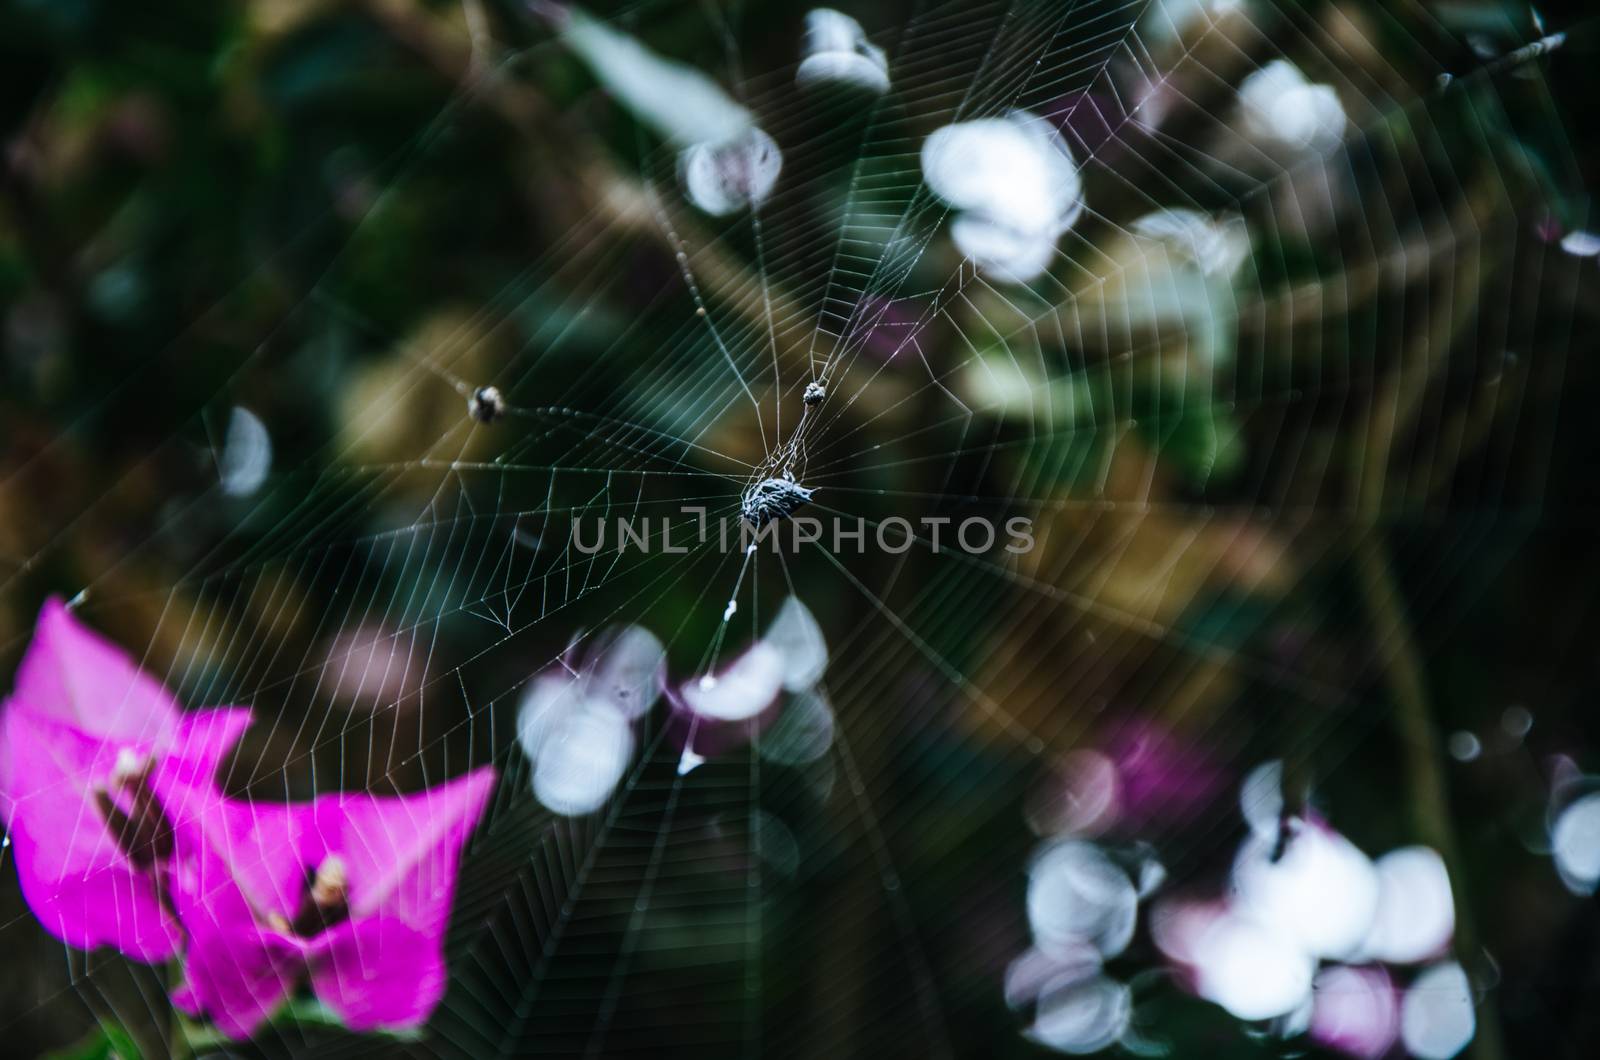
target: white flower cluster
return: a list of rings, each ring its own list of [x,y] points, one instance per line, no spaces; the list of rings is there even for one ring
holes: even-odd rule
[[[1027,1034],[1039,1043],[1064,1053],[1085,1054],[1100,1051],[1126,1038],[1132,1021],[1133,1003],[1129,986],[1105,973],[1103,963],[1123,953],[1135,934],[1139,902],[1159,884],[1164,872],[1156,861],[1143,858],[1137,881],[1097,843],[1067,837],[1046,842],[1036,854],[1029,871],[1027,914],[1034,942],[1008,969],[1005,988],[1008,1004],[1015,1009],[1032,1009],[1035,1015]]]
[[[654,633],[635,625],[601,634],[583,653],[570,647],[558,665],[534,678],[521,698],[517,723],[518,743],[533,766],[532,787],[538,801],[554,813],[574,817],[595,812],[615,794],[635,751],[634,725],[650,711],[667,687],[666,650]],[[791,695],[763,733],[760,753],[769,760],[791,765],[815,761],[831,746],[834,728],[833,711],[817,687],[828,662],[827,649],[819,626],[805,605],[791,596],[781,605],[765,635],[721,673],[691,680],[668,692],[673,705],[699,724],[710,726],[750,721],[774,706],[785,692]],[[695,749],[692,727],[678,766],[682,775],[705,760]]]
[[[588,65],[608,90],[640,119],[679,147],[678,171],[686,196],[700,210],[719,217],[762,205],[774,191],[784,160],[777,142],[756,124],[755,117],[711,78],[689,66],[659,56],[634,39],[578,9],[547,4],[567,46]],[[807,15],[803,57],[795,79],[806,90],[830,85],[882,94],[890,87],[886,54],[870,42],[857,21],[832,9],[815,9]]]
[[[1452,962],[1439,960],[1447,951],[1455,927],[1452,887],[1442,858],[1432,849],[1418,846],[1394,850],[1373,862],[1346,838],[1316,819],[1282,819],[1281,768],[1275,762],[1257,770],[1245,783],[1241,802],[1252,832],[1236,856],[1228,895],[1216,902],[1172,901],[1153,916],[1153,933],[1161,950],[1185,969],[1195,991],[1245,1021],[1275,1020],[1284,1035],[1306,1032],[1325,1046],[1359,1057],[1384,1056],[1398,1039],[1414,1057],[1442,1060],[1460,1053],[1475,1033],[1473,1001],[1464,971]],[[1391,985],[1389,966],[1425,965],[1401,995]]]
[[[577,666],[563,665],[534,679],[522,698],[518,715],[518,742],[533,764],[533,791],[540,803],[555,813],[572,816],[594,812],[610,798],[630,762],[634,747],[633,724],[653,706],[660,694],[665,670],[665,648],[651,632],[635,625],[601,637]]]
[[[1251,247],[1249,232],[1242,217],[1231,215],[1215,218],[1197,211],[1184,209],[1164,209],[1147,214],[1133,222],[1129,229],[1138,237],[1159,242],[1177,253],[1181,261],[1199,270],[1204,276],[1230,281],[1249,256]]]

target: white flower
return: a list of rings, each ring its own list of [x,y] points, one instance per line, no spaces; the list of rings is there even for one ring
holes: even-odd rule
[[[1130,227],[1135,235],[1160,242],[1173,250],[1209,278],[1230,279],[1250,254],[1249,232],[1242,218],[1236,215],[1214,218],[1197,211],[1181,209],[1155,211],[1136,220]]]
[[[1005,977],[1006,1002],[1013,1008],[1035,1006],[1035,1017],[1027,1036],[1062,1053],[1082,1054],[1101,1051],[1124,1037],[1132,1020],[1132,996],[1129,987],[1102,974],[1102,963],[1125,950],[1134,933],[1139,895],[1127,873],[1094,844],[1078,840],[1065,840],[1044,846],[1031,864],[1026,906],[1036,945],[1010,964]]]
[[[1415,846],[1394,850],[1378,859],[1379,899],[1370,934],[1361,949],[1364,957],[1396,964],[1414,963],[1437,955],[1449,942],[1454,930],[1454,904],[1448,872],[1440,855],[1429,847]]]
[[[1069,839],[1046,848],[1032,864],[1027,892],[1027,914],[1038,947],[1047,952],[1069,952],[1088,944],[1105,959],[1121,954],[1133,936],[1137,917],[1138,893],[1130,877],[1091,843]]]
[[[1557,869],[1564,883],[1575,894],[1583,896],[1593,895],[1600,884],[1600,794],[1590,794],[1576,800],[1562,811],[1551,832],[1551,848]]]
[[[524,753],[533,763],[533,790],[536,798],[551,811],[565,815],[587,815],[606,803],[620,781],[634,750],[632,722],[648,711],[659,695],[666,653],[658,638],[641,627],[633,626],[599,637],[576,672],[563,667],[536,677],[522,697],[517,718],[517,738]]]
[[[832,9],[820,8],[807,13],[805,28],[805,56],[797,70],[796,83],[803,88],[834,84],[861,89],[880,94],[889,88],[887,61],[884,51],[870,43],[858,22],[849,16]]]
[[[1600,255],[1600,234],[1584,230],[1578,230],[1567,234],[1561,241],[1560,245],[1563,251],[1573,256],[1586,258]]]
[[[271,467],[273,452],[269,432],[260,419],[247,408],[236,406],[231,410],[224,446],[218,458],[218,466],[221,488],[224,494],[234,497],[244,497],[255,493],[265,481]]]
[[[1298,68],[1286,60],[1275,60],[1246,78],[1239,89],[1245,133],[1264,146],[1281,148],[1293,152],[1326,153],[1339,145],[1345,133],[1347,117],[1336,92],[1331,85],[1309,83]]]
[[[562,9],[554,20],[561,28],[561,39],[591,70],[612,95],[642,121],[680,148],[678,167],[688,198],[703,211],[720,217],[762,203],[773,189],[783,161],[776,142],[756,125],[752,112],[734,100],[716,81],[692,67],[658,55],[638,41],[575,7]]]
[[[1208,922],[1194,942],[1193,956],[1199,993],[1240,1019],[1250,1021],[1270,1019],[1296,1012],[1308,1002],[1317,961],[1294,941],[1254,920],[1228,912]]]
[[[957,247],[985,274],[1001,283],[1016,284],[1027,283],[1037,278],[1047,270],[1055,251],[1055,234],[1019,230],[977,214],[961,214],[951,224],[951,236]]]
[[[630,720],[641,717],[659,697],[665,661],[665,648],[656,636],[640,626],[629,626],[616,633],[602,636],[592,650],[586,666],[588,696],[608,703]]]
[[[742,721],[757,716],[773,703],[782,690],[785,673],[785,658],[777,648],[763,642],[758,642],[741,655],[721,674],[709,674],[682,684],[679,693],[684,705],[693,713],[718,721]]]
[[[1285,802],[1282,790],[1283,780],[1283,765],[1281,760],[1271,760],[1254,768],[1246,777],[1240,788],[1240,810],[1253,835],[1259,838],[1272,839],[1277,836],[1282,820]]]
[[[1475,1017],[1470,985],[1465,973],[1457,963],[1445,963],[1430,967],[1420,974],[1405,993],[1401,1009],[1401,1039],[1408,1052],[1421,1060],[1448,1060],[1462,1051],[1475,1035]]]
[[[562,9],[562,42],[586,63],[609,92],[640,119],[680,146],[730,140],[754,124],[749,111],[730,97],[714,80],[690,66],[660,56],[632,37],[619,32],[576,7]]]
[[[1027,282],[1044,273],[1053,255],[1056,241],[1077,220],[1083,209],[1081,176],[1064,139],[1047,121],[1026,112],[1016,111],[1003,118],[981,119],[949,125],[934,132],[923,145],[921,160],[924,177],[930,189],[959,213],[951,232],[958,247],[984,272],[1005,282]]]
[[[1082,981],[1049,988],[1038,996],[1035,1020],[1027,1035],[1047,1046],[1062,1052],[1078,1055],[1100,1052],[1117,1042],[1127,1031],[1132,1019],[1132,993],[1128,986],[1102,975],[1096,975]]]
[[[1337,959],[1353,953],[1367,938],[1378,909],[1379,877],[1368,857],[1340,834],[1319,825],[1296,822],[1298,829],[1274,861],[1275,839],[1256,836],[1246,841],[1233,869],[1233,882],[1240,911],[1306,951],[1310,956]]]
[[[536,763],[533,779],[534,794],[541,804],[555,813],[571,816],[587,814],[599,809],[611,796],[622,776],[632,755],[634,737],[628,720],[612,707],[590,700],[579,709],[560,718],[545,739]]]
[[[767,199],[776,183],[782,166],[782,155],[775,141],[759,128],[752,126],[731,137],[720,141],[697,143],[685,149],[680,156],[679,165],[687,197],[700,209],[715,216],[724,216],[752,206],[758,206]]]
[[[834,712],[817,684],[827,667],[827,648],[821,630],[811,613],[796,597],[787,597],[764,635],[720,673],[707,673],[678,687],[677,702],[691,714],[714,723],[744,722],[764,714],[780,702],[785,692],[791,693],[777,717],[767,717],[768,730],[757,744],[758,755],[783,764],[811,763],[821,758],[832,744],[835,727]],[[707,759],[693,747],[692,740],[685,743],[678,767],[680,776],[689,773]],[[724,621],[732,614],[731,600]]]
[[[784,601],[762,639],[782,654],[784,661],[783,686],[787,691],[798,692],[810,689],[822,676],[828,661],[827,647],[820,628],[811,612],[795,597],[789,596]]]

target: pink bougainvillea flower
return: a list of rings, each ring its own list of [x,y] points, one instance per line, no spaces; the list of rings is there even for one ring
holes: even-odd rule
[[[414,795],[388,797],[346,792],[295,805],[238,802],[213,797],[189,825],[177,827],[172,897],[188,939],[185,984],[172,998],[183,1011],[207,1018],[230,1037],[249,1037],[302,981],[352,1030],[402,1029],[422,1024],[443,997],[446,981],[443,947],[461,851],[483,811],[496,777],[487,766],[457,780]]]
[[[121,651],[77,622],[59,602],[51,599],[44,608],[0,721],[0,798],[25,900],[47,931],[82,950],[110,944],[137,961],[158,962],[172,955],[181,937],[160,896],[161,874],[172,843],[171,821],[187,811],[179,792],[206,790],[219,762],[250,723],[246,709],[221,709],[185,714],[160,683],[139,670]]]

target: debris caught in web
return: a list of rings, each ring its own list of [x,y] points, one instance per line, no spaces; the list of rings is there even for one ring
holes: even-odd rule
[[[506,410],[505,400],[497,387],[491,385],[477,388],[468,399],[468,412],[474,420],[486,424],[494,422],[503,416]]]
[[[802,396],[803,404],[809,407],[813,407],[819,404],[826,398],[827,392],[823,384],[817,381],[807,383]]]
[[[814,491],[800,485],[791,477],[774,477],[761,480],[744,493],[741,508],[741,518],[758,531],[770,521],[787,517],[811,500]]]

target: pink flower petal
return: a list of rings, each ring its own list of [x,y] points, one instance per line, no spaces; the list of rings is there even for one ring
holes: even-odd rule
[[[178,826],[172,881],[175,907],[189,937],[186,972],[190,994],[222,1032],[238,1038],[252,1034],[308,971],[315,994],[354,1029],[411,1027],[425,1020],[445,993],[446,973],[442,949],[461,849],[484,809],[496,778],[492,768],[485,768],[425,792],[396,798],[343,792],[298,805],[249,803],[179,791],[195,818]],[[343,865],[350,917],[309,938],[293,935],[291,926],[308,900],[307,879],[334,857]]]
[[[418,794],[395,797],[348,793],[320,797],[315,804],[315,829],[326,854],[338,854],[348,866],[352,919],[383,912],[429,934],[441,934],[448,915],[461,850],[480,817],[495,781],[494,769],[487,767]]]
[[[82,625],[58,599],[47,600],[37,622],[34,638],[19,668],[14,697],[42,714],[112,738],[151,741],[175,727],[179,704],[159,681],[141,671],[122,649]]]
[[[19,881],[29,906],[49,933],[82,950],[111,944],[136,961],[158,962],[171,955],[181,936],[161,905],[153,876],[131,863],[118,846],[96,804],[94,790],[110,777],[120,747],[13,704],[6,714],[5,737],[11,755],[12,810],[11,830]]]
[[[229,707],[209,709],[186,713],[180,716],[174,733],[161,761],[173,770],[173,777],[180,782],[211,786],[219,764],[238,742],[252,721],[248,708]]]
[[[181,940],[180,930],[159,897],[158,882],[164,871],[166,829],[153,826],[194,811],[188,804],[208,792],[217,765],[249,724],[249,711],[228,708],[185,715],[159,682],[139,671],[126,654],[79,623],[57,599],[43,606],[33,640],[18,671],[16,691],[0,716],[0,800],[12,838],[20,885],[30,907],[49,933],[83,950],[111,944],[133,959],[154,962],[170,957]],[[106,819],[121,813],[145,823],[139,846],[131,855]]]
[[[200,1018],[202,1011],[201,1001],[195,996],[192,986],[185,981],[170,992],[170,999],[174,1007],[191,1018]]]
[[[312,806],[230,800],[206,789],[176,788],[178,811],[172,812],[173,794],[163,791],[163,799],[176,819],[176,852],[173,880],[180,913],[227,921],[229,914],[238,925],[257,924],[274,915],[292,922],[303,902],[307,875],[305,845],[313,813]]]
[[[402,1029],[423,1024],[445,994],[447,978],[441,936],[420,931],[395,917],[380,915],[346,923],[328,932],[313,963],[311,977],[314,993],[353,1030],[364,1031],[379,1028]]]
[[[246,1038],[255,1033],[287,997],[305,968],[302,950],[294,941],[268,929],[236,934],[215,932],[211,926],[193,927],[185,965],[190,1000],[200,1015],[214,1023],[220,1031],[234,1038]]]
[[[274,1012],[304,972],[306,945],[269,922],[285,923],[295,912],[280,896],[289,892],[288,879],[303,880],[303,870],[293,842],[291,806],[237,803],[215,797],[190,803],[200,811],[195,819],[178,825],[171,877],[173,905],[188,937],[185,958],[185,1010],[208,1019],[231,1037],[249,1037]]]

